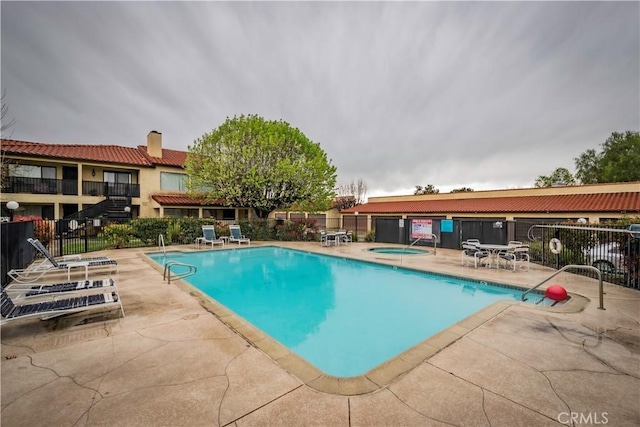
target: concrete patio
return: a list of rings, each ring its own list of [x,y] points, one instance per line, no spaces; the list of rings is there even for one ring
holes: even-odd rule
[[[224,315],[185,283],[167,284],[141,254],[150,249],[129,249],[104,252],[119,261],[120,271],[116,278],[126,317],[114,313],[92,317],[85,324],[81,315],[46,321],[26,320],[2,325],[1,418],[3,426],[201,426],[224,425],[415,426],[520,426],[585,425],[640,426],[640,291],[605,284],[604,310],[598,310],[598,281],[564,272],[548,284],[560,284],[573,294],[588,299],[586,306],[571,310],[546,309],[518,303],[497,304],[435,336],[430,353],[409,352],[395,365],[408,367],[382,379],[370,375],[374,389],[350,393],[348,381],[334,392],[322,386],[322,377],[297,369],[286,351],[261,338],[258,331]],[[438,249],[436,254],[398,257],[371,253],[365,250],[380,244],[357,243],[329,248],[310,243],[284,243],[289,247],[529,287],[549,276],[554,271],[533,265],[529,272],[466,267],[460,266],[460,252]],[[195,250],[192,244],[178,249]]]

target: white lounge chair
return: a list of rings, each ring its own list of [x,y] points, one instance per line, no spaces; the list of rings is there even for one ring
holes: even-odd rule
[[[215,226],[211,225],[203,225],[202,228],[203,236],[199,238],[197,243],[200,243],[206,245],[210,243],[212,247],[217,244],[224,245],[224,241],[216,236]]]
[[[61,260],[56,260],[41,242],[36,239],[28,238],[27,241],[39,252],[46,258],[40,262],[37,262],[24,269],[12,269],[7,274],[15,281],[19,283],[32,283],[44,276],[45,274],[53,272],[67,271],[67,279],[70,280],[71,273],[72,269],[80,268],[84,268],[85,272],[85,280],[89,280],[89,268],[115,268],[117,273],[118,267],[117,261],[107,257],[101,257],[83,258],[78,255],[65,257]]]
[[[1,296],[1,306],[0,310],[2,318],[0,325],[14,320],[34,317],[38,317],[44,320],[63,315],[87,311],[120,309],[124,317],[124,312],[122,304],[116,292],[110,292],[90,295],[72,296],[65,294],[63,298],[57,296],[37,301],[25,300],[25,303],[17,303],[3,290]]]
[[[100,279],[84,280],[58,283],[47,283],[29,284],[13,283],[3,288],[7,293],[15,302],[24,298],[33,298],[43,296],[54,296],[66,294],[74,294],[79,295],[83,294],[96,293],[117,292],[117,288],[113,279],[109,278],[104,278]]]
[[[240,245],[243,243],[248,243],[246,244],[250,245],[250,239],[245,237],[242,233],[239,225],[229,225],[229,229],[230,233],[229,242],[236,242]]]

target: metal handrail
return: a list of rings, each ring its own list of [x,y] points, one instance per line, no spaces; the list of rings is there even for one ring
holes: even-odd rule
[[[434,254],[436,254],[437,247],[437,243],[438,237],[436,234],[431,234],[431,238],[434,242]],[[411,248],[414,245],[419,241],[423,239],[427,240],[427,239],[423,237],[419,237],[411,243],[411,244],[407,246],[407,249]]]
[[[544,280],[526,291],[522,295],[520,300],[525,301],[525,296],[529,293],[548,281],[562,272],[571,268],[592,270],[597,272],[599,280],[599,309],[605,310],[603,302],[603,285],[602,274],[600,270],[592,266],[582,265],[566,265]]]
[[[166,255],[166,250],[164,241],[163,234],[159,234],[158,239],[158,250],[162,249],[163,253]]]
[[[175,281],[175,279],[179,279],[193,275],[197,272],[197,267],[193,265],[183,263],[175,261],[167,261],[164,266],[163,280],[167,280],[169,285],[171,282],[171,267],[176,266],[180,266],[187,267],[190,269],[183,273],[177,274],[173,277]]]

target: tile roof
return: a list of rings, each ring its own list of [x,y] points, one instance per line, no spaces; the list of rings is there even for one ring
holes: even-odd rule
[[[206,203],[205,198],[201,197],[190,197],[184,194],[164,194],[160,195],[152,195],[151,198],[161,205],[167,205],[190,206],[198,205],[209,206],[223,206],[224,204],[222,200],[218,200],[211,203]]]
[[[153,157],[147,154],[147,146],[140,145],[137,147],[149,161],[150,163],[160,165],[172,166],[179,167],[183,167],[186,160],[187,152],[167,149],[162,149],[162,158]]]
[[[638,192],[605,193],[597,194],[552,195],[532,196],[475,198],[436,200],[396,201],[366,203],[345,210],[341,213],[352,213],[356,212],[368,214],[380,213],[519,213],[576,212],[615,212],[640,213],[640,188]]]
[[[1,139],[1,151],[8,154],[58,158],[85,161],[93,161],[140,166],[147,166],[162,165],[180,167],[184,165],[187,153],[182,151],[163,149],[163,158],[152,157],[147,154],[145,145],[135,148],[112,145],[59,144],[39,143]]]

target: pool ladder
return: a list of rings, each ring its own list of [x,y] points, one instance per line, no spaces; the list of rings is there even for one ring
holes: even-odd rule
[[[167,261],[164,266],[163,279],[168,281],[170,285],[172,277],[175,280],[184,278],[192,275],[197,272],[197,267],[193,265],[183,263],[176,261]],[[176,273],[172,276],[171,268],[175,266],[187,267],[189,269],[185,272],[181,273]]]

